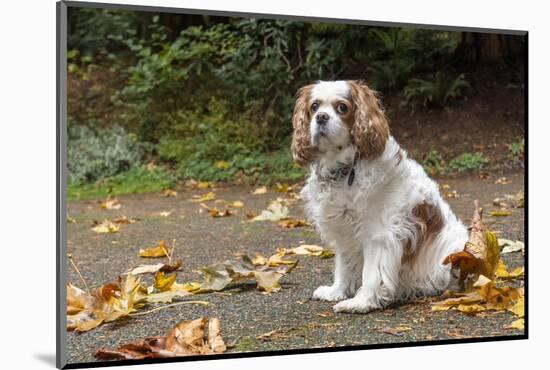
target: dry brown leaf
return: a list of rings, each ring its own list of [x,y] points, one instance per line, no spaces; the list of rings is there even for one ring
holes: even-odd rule
[[[93,225],[92,226],[92,230],[97,233],[115,233],[119,231],[120,227],[116,224],[108,220],[103,220],[102,222],[94,221]]]
[[[502,185],[509,184],[511,182],[508,178],[504,177],[502,177],[498,178],[495,182],[495,184],[504,184]]]
[[[250,221],[272,221],[274,222],[286,219],[288,218],[289,211],[285,203],[282,199],[278,198],[270,203],[266,210],[263,210],[260,215],[255,217]]]
[[[496,217],[503,217],[510,216],[512,213],[510,211],[503,209],[496,211],[492,211],[488,214],[491,216]]]
[[[407,326],[399,326],[395,327],[386,327],[375,330],[383,333],[390,334],[396,336],[400,336],[404,335],[401,333],[412,330],[413,329]]]
[[[203,202],[210,201],[214,200],[216,196],[214,192],[209,192],[203,195],[194,195],[192,200],[191,198],[192,203],[193,202],[197,202],[199,203]]]
[[[282,220],[278,222],[278,225],[283,228],[294,228],[306,226],[310,226],[310,225],[306,220],[302,219],[285,219],[287,220]]]
[[[120,209],[121,207],[121,205],[117,198],[109,197],[106,200],[100,203],[100,208],[109,210],[113,210]]]
[[[126,272],[129,274],[135,275],[144,274],[154,274],[160,271],[165,272],[170,272],[175,271],[180,269],[182,265],[182,261],[178,260],[176,263],[171,265],[162,263],[146,265],[141,265],[134,268]]]
[[[162,241],[159,241],[157,246],[152,247],[144,249],[140,249],[139,253],[139,257],[150,258],[169,257],[170,253],[169,252],[169,248],[166,244],[164,240],[160,240]]]
[[[265,342],[279,339],[283,339],[288,338],[288,335],[287,335],[279,330],[273,330],[271,331],[263,334],[256,337],[256,339]]]
[[[218,210],[216,207],[208,207],[206,204],[202,203],[199,205],[206,210],[211,217],[216,218],[222,217],[226,217],[230,216],[234,214],[234,211],[232,211],[228,208],[227,208],[223,211]]]
[[[162,196],[165,197],[176,197],[178,193],[175,190],[171,189],[164,189],[162,192]]]
[[[251,193],[254,195],[262,195],[267,193],[267,188],[266,186],[262,186],[257,188]]]
[[[140,220],[136,218],[127,218],[126,216],[122,215],[123,216],[118,216],[113,219],[113,223],[118,224],[131,224],[135,223]]]
[[[221,327],[219,319],[215,318],[207,319],[203,317],[192,321],[182,321],[173,327],[165,337],[149,337],[139,341],[132,342],[122,346],[115,350],[111,350],[102,348],[94,353],[95,358],[106,360],[117,359],[138,359],[165,358],[181,356],[197,355],[201,355],[225,352],[227,348],[221,335]],[[207,326],[209,330],[205,330]]]
[[[468,240],[463,251],[452,254],[445,258],[443,264],[451,264],[452,268],[460,273],[459,281],[462,286],[466,288],[470,287],[472,283],[476,281],[480,274],[492,279],[500,257],[500,250],[497,239],[494,234],[485,229],[482,220],[482,211],[479,206],[477,199],[474,203],[475,208],[473,217]]]

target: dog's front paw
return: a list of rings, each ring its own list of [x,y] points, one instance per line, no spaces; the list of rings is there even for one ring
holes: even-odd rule
[[[356,297],[342,301],[337,304],[333,307],[334,312],[339,313],[367,313],[374,310],[382,308],[376,304],[371,300],[363,297],[357,296]]]
[[[316,300],[333,301],[338,301],[347,298],[347,296],[344,290],[336,288],[332,286],[319,286],[314,292],[312,298]]]

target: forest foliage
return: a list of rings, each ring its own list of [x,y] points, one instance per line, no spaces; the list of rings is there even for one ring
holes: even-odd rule
[[[468,74],[471,66],[487,56],[479,55],[479,37],[472,42],[464,33],[406,28],[385,28],[369,26],[211,16],[166,14],[100,9],[70,8],[68,34],[68,72],[75,85],[69,88],[69,99],[73,93],[78,99],[69,100],[69,136],[68,154],[69,180],[71,184],[95,183],[126,172],[138,173],[153,162],[157,171],[167,171],[173,180],[187,178],[221,181],[244,179],[250,181],[295,180],[302,176],[301,170],[292,163],[288,149],[291,135],[291,116],[295,92],[302,85],[321,79],[364,79],[374,88],[385,94],[398,97],[400,104],[411,109],[436,109],[458,103],[475,88]],[[494,60],[504,83],[522,85],[521,45],[507,43],[504,52]]]

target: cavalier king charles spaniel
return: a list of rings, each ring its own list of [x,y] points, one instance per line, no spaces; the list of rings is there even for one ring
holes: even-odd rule
[[[293,125],[292,154],[297,164],[310,167],[310,174],[300,194],[305,203],[306,213],[318,230],[324,242],[336,249],[334,280],[331,286],[321,286],[314,291],[313,299],[339,302],[334,307],[334,312],[352,312],[363,313],[382,308],[393,302],[424,295],[432,295],[456,286],[456,278],[452,275],[450,267],[442,264],[445,257],[452,253],[462,250],[468,238],[466,227],[457,218],[439,194],[438,185],[429,178],[421,166],[408,156],[391,135],[386,117],[375,92],[362,81],[321,81],[298,90],[292,121]]]

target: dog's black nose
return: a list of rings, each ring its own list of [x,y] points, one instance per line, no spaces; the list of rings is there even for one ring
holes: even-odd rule
[[[316,114],[316,122],[321,125],[326,123],[329,119],[329,115],[328,114],[323,112],[320,112]]]

